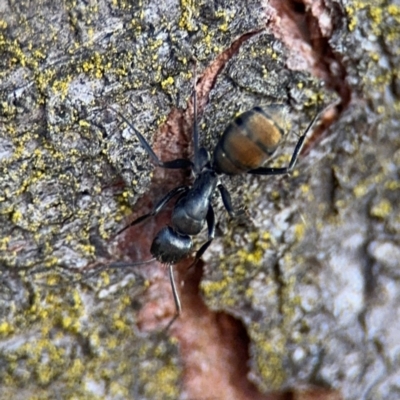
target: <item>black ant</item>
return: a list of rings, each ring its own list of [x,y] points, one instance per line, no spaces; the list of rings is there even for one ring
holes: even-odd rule
[[[304,144],[306,136],[317,119],[319,113],[313,118],[303,134],[299,137],[290,161],[288,167],[280,168],[262,167],[263,163],[271,156],[279,145],[284,135],[284,131],[274,120],[270,113],[274,111],[277,105],[270,107],[255,107],[243,113],[237,117],[228,125],[216,146],[212,158],[206,149],[199,146],[199,133],[197,121],[196,74],[194,74],[193,113],[193,132],[194,160],[180,159],[164,162],[159,159],[149,144],[139,131],[119,112],[113,108],[108,107],[115,112],[124,120],[137,136],[142,146],[156,165],[162,168],[172,169],[191,168],[194,175],[194,181],[192,186],[185,185],[174,188],[159,201],[151,212],[138,218],[116,233],[118,235],[130,227],[158,214],[173,197],[179,196],[172,211],[171,224],[161,229],[153,240],[150,251],[156,260],[168,266],[170,280],[176,308],[176,314],[167,326],[167,330],[181,313],[181,306],[175,283],[172,265],[190,255],[193,245],[191,236],[199,235],[206,222],[208,230],[208,239],[196,253],[193,265],[198,261],[214,239],[215,233],[215,217],[211,199],[217,187],[219,191],[225,208],[231,217],[240,215],[244,211],[234,212],[230,195],[228,191],[219,180],[218,174],[235,175],[245,173],[261,175],[282,175],[290,173],[293,169]],[[132,267],[143,263],[133,263]]]

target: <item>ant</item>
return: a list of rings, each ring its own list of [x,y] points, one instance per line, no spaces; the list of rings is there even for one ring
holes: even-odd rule
[[[284,136],[284,131],[274,120],[271,114],[279,105],[268,107],[257,106],[237,116],[226,128],[215,148],[212,157],[204,147],[199,147],[199,133],[197,115],[196,71],[194,77],[193,108],[193,138],[194,156],[193,160],[179,159],[164,162],[160,160],[142,134],[118,111],[109,105],[109,108],[122,118],[136,135],[142,146],[154,163],[159,167],[169,169],[191,168],[194,175],[194,181],[192,186],[183,185],[174,188],[159,201],[150,213],[141,216],[117,232],[117,236],[130,227],[158,214],[174,197],[179,196],[172,211],[171,223],[159,231],[152,243],[150,251],[155,260],[167,265],[176,309],[176,313],[165,329],[167,330],[180,315],[182,309],[175,282],[173,271],[173,265],[186,257],[191,253],[193,245],[191,237],[199,234],[207,223],[208,239],[197,251],[192,266],[200,259],[215,237],[215,217],[211,200],[215,190],[219,190],[224,206],[231,217],[241,215],[243,211],[234,211],[229,192],[219,180],[218,174],[235,175],[246,173],[261,175],[288,175],[294,168],[307,136],[319,114],[315,115],[303,134],[299,137],[288,166],[281,168],[263,167],[264,162],[274,153]],[[140,263],[131,263],[131,267],[142,264],[150,260]]]

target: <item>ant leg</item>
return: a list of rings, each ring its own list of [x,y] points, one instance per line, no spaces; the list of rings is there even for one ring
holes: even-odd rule
[[[220,184],[217,186],[220,192],[224,206],[228,213],[229,213],[230,217],[234,218],[244,214],[246,212],[243,210],[234,211],[231,200],[231,197],[227,189],[221,184]]]
[[[189,269],[196,265],[213,240],[215,236],[215,218],[214,211],[211,205],[210,205],[208,210],[207,217],[208,234],[208,238],[207,242],[204,243],[196,253],[195,258],[195,259],[188,269]]]
[[[185,159],[178,159],[164,162],[160,160],[154,152],[150,145],[144,137],[133,125],[130,121],[117,110],[110,106],[107,107],[113,111],[122,118],[133,131],[136,135],[140,142],[142,146],[147,153],[155,164],[160,167],[168,169],[177,169],[192,168],[193,164],[191,160]]]
[[[193,136],[194,158],[194,171],[197,175],[199,173],[201,168],[200,164],[199,143],[199,134],[197,118],[197,94],[196,90],[197,76],[197,63],[195,60],[193,70]]]
[[[116,237],[118,235],[130,227],[139,223],[152,216],[154,216],[158,214],[172,198],[179,194],[185,193],[189,190],[189,186],[183,185],[185,186],[180,186],[173,189],[159,201],[150,213],[146,214],[143,215],[136,219],[116,233]]]
[[[165,331],[169,331],[168,330],[175,321],[180,315],[182,311],[181,303],[179,297],[177,290],[173,272],[173,265],[169,263],[168,268],[170,281],[173,295],[176,309],[176,312],[174,316],[168,324],[165,329]]]
[[[263,167],[248,171],[248,173],[252,174],[263,175],[282,175],[290,173],[293,169],[297,161],[299,155],[304,145],[305,140],[308,133],[310,131],[318,117],[319,117],[320,113],[317,113],[314,117],[306,129],[303,135],[299,139],[296,145],[294,150],[288,167],[280,168],[273,168]]]
[[[193,149],[194,157],[193,170],[196,175],[200,173],[203,167],[209,163],[209,154],[205,148],[200,148],[199,143],[199,130],[197,118],[197,93],[196,89],[197,77],[197,61],[198,60],[194,59],[193,74]]]

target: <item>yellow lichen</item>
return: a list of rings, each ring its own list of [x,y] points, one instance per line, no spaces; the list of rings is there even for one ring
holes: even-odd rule
[[[382,199],[379,203],[373,206],[370,212],[371,216],[379,218],[385,218],[389,216],[392,212],[392,206],[389,200],[385,199]]]

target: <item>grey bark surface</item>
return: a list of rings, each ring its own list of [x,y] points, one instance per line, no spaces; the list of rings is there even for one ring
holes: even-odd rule
[[[116,105],[151,142],[173,108],[186,109],[192,90],[190,58],[197,57],[199,75],[240,36],[266,28],[245,41],[224,67],[215,82],[199,122],[202,143],[212,149],[227,124],[239,113],[257,104],[282,103],[291,110],[287,116],[291,131],[271,164],[285,166],[299,134],[317,112],[335,100],[337,95],[309,72],[291,70],[293,51],[271,33],[264,15],[269,9],[255,1],[206,3],[189,6],[182,2],[34,2],[0,3],[0,366],[1,398],[49,398],[166,399],[189,398],[181,384],[183,366],[176,342],[161,332],[142,332],[137,324],[148,282],[140,269],[111,271],[77,281],[87,266],[129,259],[112,238],[124,219],[148,190],[154,169],[133,134],[106,106]],[[228,219],[217,199],[218,236],[203,258],[206,266],[200,289],[209,308],[229,314],[242,321],[250,339],[249,377],[262,392],[314,387],[338,389],[346,399],[395,399],[399,398],[399,292],[399,189],[400,142],[399,127],[399,7],[394,4],[326,1],[324,5],[327,19],[314,17],[317,22],[330,20],[331,28],[324,36],[335,61],[329,63],[331,75],[338,79],[335,62],[344,69],[343,84],[350,88],[352,99],[321,140],[311,146],[290,177],[222,177],[234,199],[235,206],[246,205],[249,217],[245,224]],[[179,138],[187,145],[180,156],[191,156],[190,137]],[[304,13],[310,16],[317,12],[305,1]],[[165,151],[175,153],[173,144]],[[160,186],[160,197],[167,192]]]

